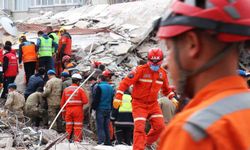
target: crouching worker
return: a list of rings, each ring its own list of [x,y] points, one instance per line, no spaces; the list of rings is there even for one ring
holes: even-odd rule
[[[44,118],[47,118],[46,113],[46,102],[42,95],[43,91],[43,88],[41,87],[39,87],[36,92],[32,94],[27,98],[25,106],[25,112],[26,116],[30,117],[31,118],[31,122],[33,126],[38,127],[39,127],[41,120],[43,121],[43,126],[47,125],[46,119]]]
[[[111,121],[114,121],[115,129],[117,144],[122,144],[131,145],[132,143],[133,130],[134,122],[133,124],[132,109],[132,102],[131,104],[132,98],[128,90],[126,91],[125,91],[123,96],[122,99],[122,106],[119,107],[119,109],[113,109],[112,112],[111,117]]]
[[[8,94],[6,102],[4,108],[9,110],[11,112],[15,114],[20,122],[23,122],[24,120],[24,115],[23,111],[25,103],[25,100],[23,95],[18,92],[17,91],[16,89],[17,87],[15,83],[10,83],[8,86]]]
[[[83,89],[81,88],[79,88],[69,101],[66,106],[62,115],[66,123],[66,131],[68,135],[67,138],[69,141],[71,136],[72,136],[75,142],[80,142],[82,139],[82,132],[84,115],[83,108],[84,104],[86,104],[88,103],[88,99]],[[63,107],[63,106],[69,98],[79,86],[82,79],[81,75],[79,74],[73,74],[72,77],[72,85],[64,89],[61,101],[61,107]],[[74,136],[70,134],[74,133]]]

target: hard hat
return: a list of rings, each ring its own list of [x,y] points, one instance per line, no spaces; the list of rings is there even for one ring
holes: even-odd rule
[[[63,72],[62,71],[61,76],[66,78],[70,76],[68,72]]]
[[[166,14],[161,20],[159,30],[157,35],[161,38],[171,38],[193,29],[202,29],[210,31],[216,35],[218,40],[225,42],[235,42],[244,41],[250,39],[250,29],[249,31],[250,23],[250,12],[249,14],[250,6],[250,0],[205,0],[201,1],[195,0],[175,0],[171,8],[171,11]]]
[[[64,57],[63,55],[62,62],[63,63],[67,61],[70,61],[71,57],[67,55],[65,55]]]
[[[59,32],[61,32],[66,31],[64,27],[61,27],[59,30]]]
[[[10,83],[8,86],[8,90],[10,88],[16,89],[17,87],[18,86],[14,83]]]
[[[51,69],[49,70],[48,70],[47,74],[50,75],[55,75],[57,73],[53,70]]]
[[[99,68],[97,67],[103,63],[97,61],[93,61],[93,63],[92,63],[94,67],[95,68]]]
[[[148,57],[147,55],[148,59],[148,62],[149,64],[160,65],[162,64],[163,56],[163,51],[159,48],[152,48],[154,49],[150,49],[148,52]]]
[[[106,77],[110,77],[111,76],[111,72],[108,70],[106,70],[102,72],[102,75]]]
[[[20,35],[18,41],[21,43],[25,38],[26,40],[26,35],[24,33]]]
[[[72,78],[73,79],[77,79],[82,80],[82,76],[79,74],[76,73],[71,76]]]

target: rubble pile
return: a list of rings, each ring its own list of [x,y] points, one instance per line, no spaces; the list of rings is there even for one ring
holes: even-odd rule
[[[135,66],[137,66],[139,61],[145,58],[149,48],[159,46],[156,39],[150,37],[153,30],[153,22],[162,16],[165,10],[172,0],[159,0],[158,1],[152,0],[147,0],[145,1],[140,1],[110,5],[103,5],[85,6],[78,8],[73,8],[69,10],[55,14],[48,12],[42,16],[41,16],[27,20],[22,24],[34,24],[34,23],[46,26],[50,25],[56,28],[62,26],[67,29],[72,34],[72,30],[79,30],[78,35],[72,35],[73,39],[73,48],[75,55],[75,57],[79,64],[77,68],[84,72],[89,72],[91,67],[91,61],[99,61],[107,65],[110,70],[118,73],[116,74],[122,75],[126,74],[126,70],[130,70]],[[86,35],[82,35],[80,31],[85,29],[94,30],[98,30],[98,32]]]

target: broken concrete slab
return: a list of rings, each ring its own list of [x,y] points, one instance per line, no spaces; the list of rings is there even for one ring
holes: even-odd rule
[[[0,138],[0,148],[3,148],[8,149],[12,147],[13,145],[14,140],[13,139],[13,135],[11,134],[5,133],[1,133]]]
[[[130,43],[119,43],[119,45],[110,46],[112,47],[109,49],[113,51],[115,56],[118,56],[123,55],[129,52],[129,51],[132,47],[132,44]]]
[[[83,28],[81,29],[89,28],[87,27],[91,24],[89,22],[85,21],[78,21],[74,26],[78,28]]]

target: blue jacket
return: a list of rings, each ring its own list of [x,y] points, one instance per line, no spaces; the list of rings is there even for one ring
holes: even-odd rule
[[[25,96],[28,96],[33,93],[36,92],[36,91],[38,87],[43,87],[45,83],[41,75],[37,74],[33,75],[32,75],[29,80],[27,87],[24,93]]]
[[[102,109],[111,110],[112,106],[112,102],[114,94],[114,90],[110,84],[106,82],[100,82],[97,86],[94,93],[95,93],[93,100],[92,107],[94,109]]]

